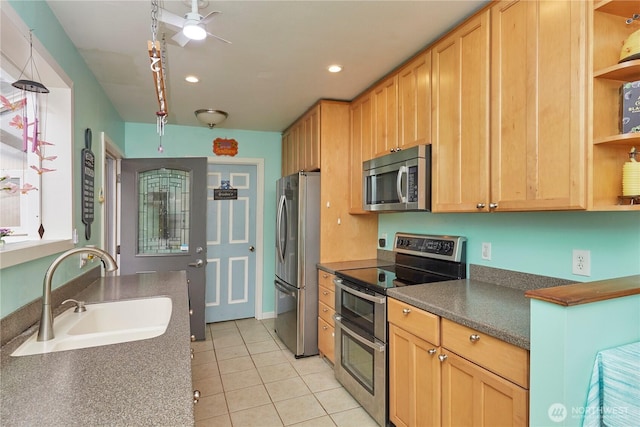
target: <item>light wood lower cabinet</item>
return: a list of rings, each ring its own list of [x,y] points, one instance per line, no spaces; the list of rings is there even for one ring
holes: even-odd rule
[[[335,275],[322,270],[318,270],[318,347],[320,355],[333,363],[335,359],[334,350],[334,333],[335,333],[333,316],[335,313],[335,286],[333,282]]]
[[[440,409],[441,405],[440,382],[440,363],[437,357],[438,347],[390,323],[389,328],[389,417],[396,427],[402,427],[422,425],[440,426]]]
[[[389,408],[390,420],[397,426],[526,426],[528,422],[528,400],[529,352],[525,350],[435,315],[392,298],[388,298],[389,344]]]

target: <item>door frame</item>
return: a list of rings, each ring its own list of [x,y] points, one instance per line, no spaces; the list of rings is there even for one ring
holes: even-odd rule
[[[99,191],[99,195],[105,195],[110,200],[104,200],[101,204],[103,225],[101,231],[101,243],[103,247],[108,253],[112,255],[118,264],[120,263],[119,254],[117,249],[120,244],[120,237],[121,215],[120,209],[121,203],[121,190],[120,186],[121,160],[126,157],[122,151],[104,131],[100,133],[100,141],[101,143],[100,152],[102,168],[102,186]],[[107,165],[107,158],[113,159],[111,165]],[[105,191],[109,187],[115,190],[112,192]],[[113,274],[118,275],[121,273],[117,269]],[[111,244],[106,248],[108,241]],[[110,217],[113,221],[108,221]]]
[[[263,273],[264,263],[264,158],[233,158],[207,157],[207,164],[234,165],[243,165],[256,166],[256,192],[256,248],[261,248],[256,255],[256,272],[255,295],[255,318],[259,320],[264,319],[262,295],[263,297],[263,281],[264,277]]]

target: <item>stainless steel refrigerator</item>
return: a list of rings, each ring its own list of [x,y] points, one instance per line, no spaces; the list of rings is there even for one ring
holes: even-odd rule
[[[275,306],[275,329],[279,337],[294,354],[298,358],[318,354],[317,340],[318,288],[316,266],[319,261],[320,243],[320,172],[300,172],[281,178],[277,183],[276,250],[275,287],[276,291]]]

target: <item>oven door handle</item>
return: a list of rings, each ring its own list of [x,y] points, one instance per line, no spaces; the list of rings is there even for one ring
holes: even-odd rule
[[[343,284],[343,279],[334,279],[334,284],[342,290],[355,296],[377,304],[381,304],[386,305],[386,297],[378,297],[367,294],[356,290],[348,286]]]
[[[385,345],[377,342],[372,342],[362,337],[352,330],[345,325],[342,321],[342,317],[336,314],[335,313],[333,317],[337,327],[343,330],[352,338],[362,344],[376,351],[381,353],[385,351]]]

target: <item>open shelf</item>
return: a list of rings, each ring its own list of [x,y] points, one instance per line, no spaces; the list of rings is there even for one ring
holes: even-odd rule
[[[600,12],[608,13],[614,15],[630,18],[634,13],[640,13],[640,4],[636,1],[623,1],[605,0],[595,2],[594,6],[594,10]]]
[[[626,134],[620,134],[596,139],[592,142],[596,145],[601,144],[613,145],[632,146],[638,146],[640,149],[640,133],[628,133]]]
[[[604,79],[624,82],[627,81],[635,81],[640,79],[640,59],[628,61],[613,65],[603,69],[594,72],[594,77]]]

